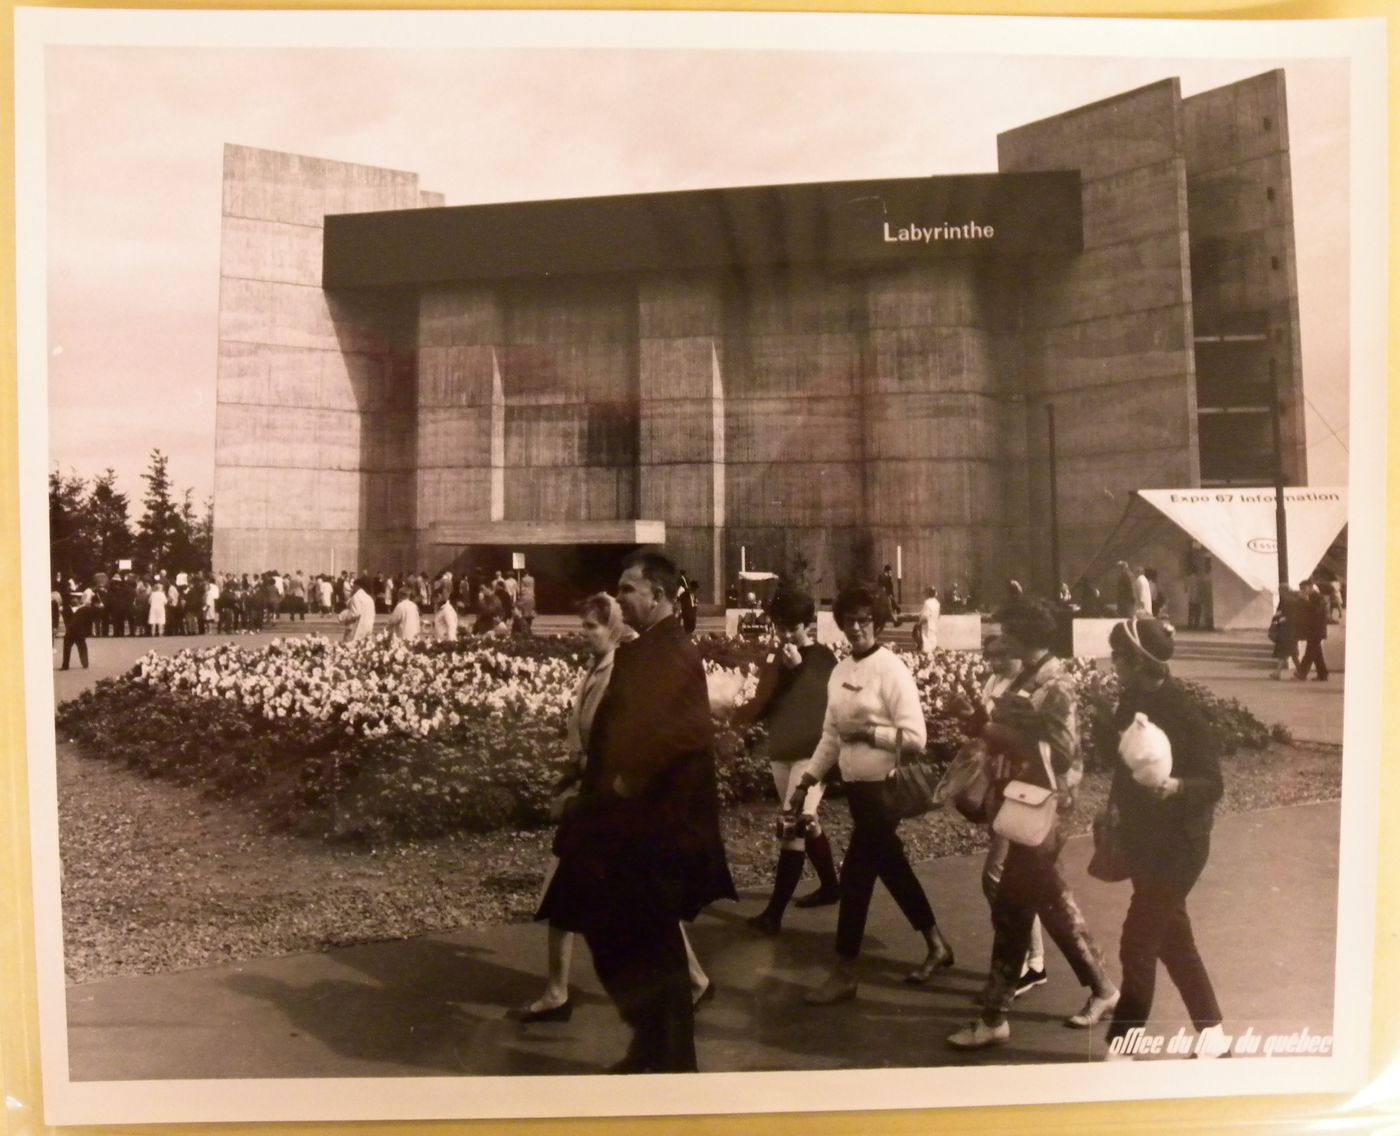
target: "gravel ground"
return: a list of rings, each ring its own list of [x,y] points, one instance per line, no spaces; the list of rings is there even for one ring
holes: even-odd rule
[[[265,831],[257,819],[187,788],[145,778],[59,745],[58,774],[66,974],[72,984],[126,974],[151,974],[531,917],[552,835],[547,831],[460,836],[374,849],[335,846]],[[1236,812],[1337,798],[1341,781],[1340,748],[1324,746],[1278,746],[1228,759],[1225,811]],[[734,878],[740,889],[765,887],[774,858],[772,807],[746,807],[725,814],[724,832]],[[985,843],[982,834],[949,810],[904,823],[900,830],[912,860],[971,852]],[[1083,784],[1076,822],[1083,831],[1106,793],[1106,778],[1092,775]],[[823,816],[839,850],[850,828],[843,803],[833,800]]]

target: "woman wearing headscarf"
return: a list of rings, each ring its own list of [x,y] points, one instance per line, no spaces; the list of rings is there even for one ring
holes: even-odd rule
[[[1176,986],[1199,1037],[1192,1052],[1204,1057],[1220,1057],[1225,1051],[1220,1006],[1195,941],[1185,901],[1208,861],[1215,805],[1223,791],[1218,748],[1199,706],[1168,670],[1175,645],[1170,626],[1154,618],[1137,618],[1115,625],[1110,634],[1111,659],[1122,689],[1114,725],[1123,732],[1142,715],[1165,734],[1170,744],[1170,775],[1138,778],[1122,760],[1115,769],[1107,807],[1118,812],[1118,828],[1134,889],[1121,935],[1122,993],[1108,1031],[1109,1057],[1119,1057],[1113,1042],[1147,1023],[1154,996],[1158,960]]]
[[[551,815],[561,820],[578,789],[586,760],[588,741],[596,713],[611,679],[616,648],[620,643],[636,638],[636,633],[624,623],[618,601],[604,592],[587,598],[580,607],[581,630],[590,656],[589,667],[575,689],[567,731],[570,765],[555,786]],[[569,984],[574,934],[550,920],[548,930],[547,979],[544,993],[531,1002],[507,1011],[506,1017],[519,1022],[568,1021],[572,1013]],[[714,988],[694,955],[682,924],[694,1002],[698,1003],[711,997]],[[544,911],[556,886],[555,873],[559,859],[553,858],[546,874],[539,911]]]
[[[907,858],[897,832],[899,818],[890,807],[885,785],[901,756],[916,757],[926,746],[926,725],[914,677],[898,656],[877,642],[889,609],[886,597],[867,585],[852,585],[841,592],[834,606],[834,618],[852,645],[852,655],[838,663],[830,677],[822,736],[793,793],[795,801],[839,765],[854,826],[841,869],[835,963],[825,983],[803,995],[809,1005],[826,1005],[854,998],[857,992],[856,967],[876,879],[882,881],[913,928],[924,938],[926,957],[905,979],[911,983],[926,983],[938,969],[953,965],[953,952],[940,933],[929,901]]]

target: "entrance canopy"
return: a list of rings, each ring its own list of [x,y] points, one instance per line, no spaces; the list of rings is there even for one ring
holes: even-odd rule
[[[1229,571],[1227,577],[1214,573],[1215,625],[1222,628],[1265,626],[1276,602],[1278,577],[1274,487],[1228,487],[1218,488],[1146,489],[1135,491],[1117,528],[1081,576],[1092,581],[1105,573],[1116,560],[1129,558],[1172,527],[1184,533],[1210,553],[1213,563]],[[1314,571],[1347,522],[1347,490],[1340,487],[1286,487],[1284,491],[1289,582],[1294,585]]]
[[[1230,488],[1216,489],[1140,489],[1136,495],[1171,520],[1255,591],[1277,591],[1278,563],[1276,535],[1276,498],[1274,488]],[[1314,570],[1348,520],[1345,488],[1286,487],[1284,491],[1287,553],[1287,580],[1293,585]]]

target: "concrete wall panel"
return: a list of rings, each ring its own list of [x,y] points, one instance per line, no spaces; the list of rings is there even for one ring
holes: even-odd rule
[[[1177,158],[1182,150],[1179,80],[1168,79],[1002,133],[997,137],[1000,170],[1079,169],[1086,181]]]
[[[497,350],[505,397],[510,404],[540,404],[629,399],[635,397],[636,347],[633,342],[577,342],[506,345]]]
[[[711,339],[722,334],[724,322],[724,291],[717,275],[684,275],[675,277],[661,276],[649,277],[638,283],[638,334],[642,339],[691,338]]]
[[[868,452],[872,457],[884,459],[966,459],[972,461],[991,459],[997,455],[999,436],[995,424],[995,407],[985,399],[974,395],[954,394],[870,395],[865,403]]]
[[[853,393],[860,390],[866,368],[864,333],[811,333],[786,335],[750,335],[739,343],[729,342],[725,357],[731,364],[725,373],[725,390],[728,397],[792,395],[830,396]]]
[[[1184,100],[1185,113],[1184,128],[1187,151],[1201,159],[1193,162],[1193,173],[1231,166],[1288,148],[1287,117],[1284,76],[1283,70],[1273,70],[1239,82],[1204,92]]]
[[[323,363],[320,405],[330,409],[352,410],[367,415],[375,415],[390,409],[394,378],[390,362],[381,355],[354,353],[321,353]]]
[[[625,519],[632,502],[632,471],[597,467],[571,467],[567,468],[538,468],[513,472],[506,478],[506,518],[568,520],[602,520]]]
[[[492,396],[495,362],[493,349],[488,346],[427,346],[420,349],[418,355],[418,401],[420,407],[489,407]]]
[[[992,523],[998,519],[993,502],[980,490],[982,479],[973,474],[977,463],[962,459],[938,460],[882,460],[868,461],[866,468],[869,502],[866,519],[871,526],[903,527]]]
[[[335,469],[317,471],[315,490],[318,523],[313,528],[347,532],[355,529],[358,523],[360,476],[359,471]]]
[[[998,370],[993,334],[977,328],[907,327],[875,330],[870,335],[869,365],[872,390],[883,393],[929,391],[965,391],[988,392],[999,389],[1006,380]]]
[[[1026,306],[1028,322],[1036,326],[1053,326],[1136,311],[1176,308],[1179,313],[1187,308],[1190,292],[1188,253],[1184,233],[1163,233],[1142,240],[1090,250],[1045,279],[1046,287],[1036,288]],[[1173,322],[1186,318],[1181,314],[1163,317]]]
[[[863,288],[849,277],[825,275],[816,270],[795,269],[785,274],[749,278],[730,290],[729,301],[741,306],[748,334],[756,336],[826,335],[843,332],[860,333],[867,325]]]
[[[491,459],[491,415],[488,408],[462,410],[451,408],[428,408],[419,413],[417,424],[417,467],[422,470],[442,468],[489,467]]]
[[[645,400],[684,399],[708,399],[712,392],[717,352],[717,341],[709,336],[664,338],[644,338],[639,342],[638,371],[641,398]]]
[[[1145,381],[1171,376],[1182,377],[1191,353],[1190,328],[1180,308],[1175,316],[1161,311],[1127,312],[1028,333],[1025,340],[1027,361],[1042,378],[1036,385],[1047,392],[1099,384],[1110,385],[1129,380]]]
[[[975,262],[944,261],[936,265],[916,265],[905,269],[874,273],[868,278],[865,308],[865,325],[873,329],[983,326],[987,320],[985,289],[979,281],[979,270]]]
[[[296,225],[234,217],[224,217],[221,239],[221,274],[229,278],[244,278],[319,287],[321,279],[323,229],[319,226]]]
[[[489,469],[477,468],[428,468],[420,471],[418,478],[418,506],[417,517],[420,528],[426,529],[434,523],[475,522],[490,520],[491,476]]]
[[[1088,250],[1140,240],[1164,233],[1178,234],[1186,227],[1185,167],[1178,156],[1165,161],[1124,171],[1087,182],[1083,187],[1084,247]]]
[[[500,305],[494,289],[486,284],[440,286],[424,290],[419,300],[418,335],[420,344],[425,347],[458,346],[488,346],[500,343],[504,336]]]
[[[848,525],[864,522],[862,503],[863,495],[861,467],[853,463],[813,461],[780,465],[754,464],[731,464],[726,467],[726,499],[730,517],[748,525]]]
[[[314,420],[303,414],[295,414],[276,407],[230,404],[221,408],[215,447],[215,464],[233,467],[248,466],[276,466],[288,468],[315,468],[318,454]]]
[[[506,411],[505,424],[506,466],[514,471],[523,467],[570,467],[579,465],[584,459],[585,409],[581,404],[552,406],[509,406]]]
[[[640,459],[644,465],[707,462],[711,460],[715,452],[713,399],[706,398],[691,400],[648,400],[643,403],[640,425]]]
[[[677,464],[647,465],[638,471],[637,493],[640,517],[664,519],[668,525],[705,527],[714,524],[713,499],[713,472],[709,463]]]
[[[861,423],[858,407],[848,398],[795,398],[791,399],[737,399],[726,402],[726,430],[725,449],[727,461],[765,463],[855,461],[861,455]]]

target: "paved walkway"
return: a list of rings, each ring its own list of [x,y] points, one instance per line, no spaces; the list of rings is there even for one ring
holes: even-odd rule
[[[536,925],[508,925],[145,978],[123,978],[73,987],[68,994],[71,1069],[74,1080],[415,1076],[596,1073],[624,1051],[625,1033],[579,947],[574,968],[576,1011],[571,1022],[521,1026],[503,1019],[503,1011],[539,992],[545,931]],[[1060,1024],[1085,998],[1059,954],[1048,946],[1051,981],[1017,1001],[1010,1045],[976,1055],[955,1054],[942,1039],[974,1015],[970,999],[985,975],[990,945],[989,921],[978,883],[979,855],[932,860],[918,869],[958,963],[927,987],[906,986],[901,974],[921,956],[921,943],[883,891],[878,889],[863,957],[861,997],[836,1007],[808,1008],[800,992],[820,980],[831,951],[835,909],[792,912],[780,938],[758,936],[741,921],[761,905],[758,893],[717,907],[697,921],[691,937],[718,990],[697,1016],[701,1067],[708,1072],[1078,1061],[1098,1057],[1104,1030],[1076,1031]],[[1252,1025],[1259,1033],[1331,1032],[1339,807],[1328,803],[1223,818],[1217,826],[1213,858],[1190,903],[1199,940],[1233,1031]],[[1091,847],[1083,838],[1069,842],[1065,872],[1115,975],[1117,947],[1130,886],[1101,884],[1083,874]],[[1152,1030],[1169,1035],[1188,1022],[1172,985],[1161,981]],[[1289,863],[1286,885],[1276,865]]]

